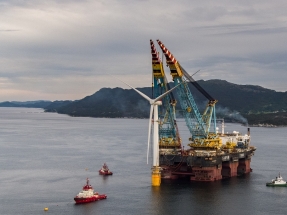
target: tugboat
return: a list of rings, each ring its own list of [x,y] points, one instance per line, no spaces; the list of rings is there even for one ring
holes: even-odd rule
[[[104,164],[100,170],[99,169],[99,174],[102,175],[112,175],[113,173],[109,170],[107,165],[106,164],[105,162]]]
[[[83,186],[83,190],[76,196],[75,195],[74,199],[77,205],[78,204],[83,203],[87,203],[99,200],[105,199],[108,197],[104,194],[98,194],[96,191],[94,194],[94,190],[93,188],[89,183],[89,179],[87,178],[86,184],[87,185]]]
[[[271,186],[275,187],[276,186],[283,187],[287,187],[287,185],[286,180],[285,182],[280,174],[280,171],[278,177],[275,177],[277,178],[271,180],[271,182],[266,183],[266,186]]]

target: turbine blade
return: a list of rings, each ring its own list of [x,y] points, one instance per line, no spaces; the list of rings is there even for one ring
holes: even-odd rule
[[[149,149],[150,141],[151,127],[152,116],[154,107],[155,106],[151,105],[150,111],[149,124],[148,133],[148,137],[147,152],[147,165],[148,163]]]
[[[152,99],[148,97],[148,96],[136,89],[130,85],[121,80],[114,76],[110,75],[111,76],[117,79],[128,86],[134,90],[144,98],[148,101],[151,102],[152,100]]]
[[[173,90],[178,87],[181,83],[177,85],[171,89],[167,91],[153,100],[153,103],[163,98],[164,97]]]

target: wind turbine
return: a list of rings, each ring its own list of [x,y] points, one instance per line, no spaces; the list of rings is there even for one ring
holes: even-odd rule
[[[151,106],[150,111],[149,121],[148,136],[147,160],[147,164],[148,162],[148,155],[149,151],[150,137],[151,129],[152,113],[154,116],[154,120],[153,141],[153,158],[152,179],[152,186],[160,186],[161,180],[161,174],[159,164],[159,130],[158,109],[158,105],[162,105],[162,101],[160,101],[160,100],[173,90],[181,84],[179,84],[161,95],[154,99],[149,98],[148,96],[133,87],[132,86],[117,78],[117,79],[133,89],[134,90],[149,102]]]

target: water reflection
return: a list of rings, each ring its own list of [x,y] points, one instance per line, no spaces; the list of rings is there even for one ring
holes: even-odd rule
[[[1,193],[5,193],[5,198],[0,204],[1,214],[38,214],[43,212],[43,205],[49,207],[49,213],[62,215],[67,214],[103,214],[107,215],[120,214],[140,214],[145,215],[178,214],[182,215],[189,214],[287,214],[285,199],[287,188],[274,188],[266,187],[265,183],[281,172],[283,178],[287,177],[287,168],[285,144],[287,137],[287,128],[251,128],[252,144],[258,148],[252,158],[251,166],[254,171],[249,174],[212,183],[196,183],[188,181],[163,181],[160,187],[150,187],[150,170],[146,165],[146,132],[147,120],[131,119],[107,119],[77,118],[56,114],[19,114],[18,108],[11,112],[6,112],[1,108],[0,117],[1,136],[0,149],[0,180],[3,185],[0,189]],[[108,194],[107,200],[81,205],[74,205],[73,197],[78,193],[84,184],[86,177],[91,178],[91,184],[97,192]],[[117,174],[108,177],[104,177],[98,174],[99,167],[107,157],[113,166],[112,170],[117,169]],[[234,130],[240,131],[240,125],[226,125]],[[35,198],[35,186],[37,190],[37,198]]]
[[[109,177],[112,177],[112,175],[101,175],[98,177],[102,177],[102,180],[104,184],[107,183],[108,183]]]
[[[85,204],[74,204],[74,209],[75,211],[79,211],[81,214],[90,215],[94,214],[94,206],[95,208],[94,204],[90,203],[91,204],[87,203]]]
[[[248,207],[252,207],[253,202],[250,196],[249,197],[245,189],[249,189],[250,184],[249,175],[247,175],[240,177],[236,177],[213,182],[192,182],[187,180],[173,181],[163,181],[160,187],[151,187],[151,214],[176,214],[179,210],[183,214],[224,214],[233,207],[237,209],[241,203],[242,205],[242,211],[244,211],[244,205]],[[240,197],[242,199],[237,199],[236,197]]]

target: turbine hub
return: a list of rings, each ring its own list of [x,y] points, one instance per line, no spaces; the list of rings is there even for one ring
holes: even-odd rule
[[[162,105],[162,101],[157,101],[152,104],[154,105]]]

